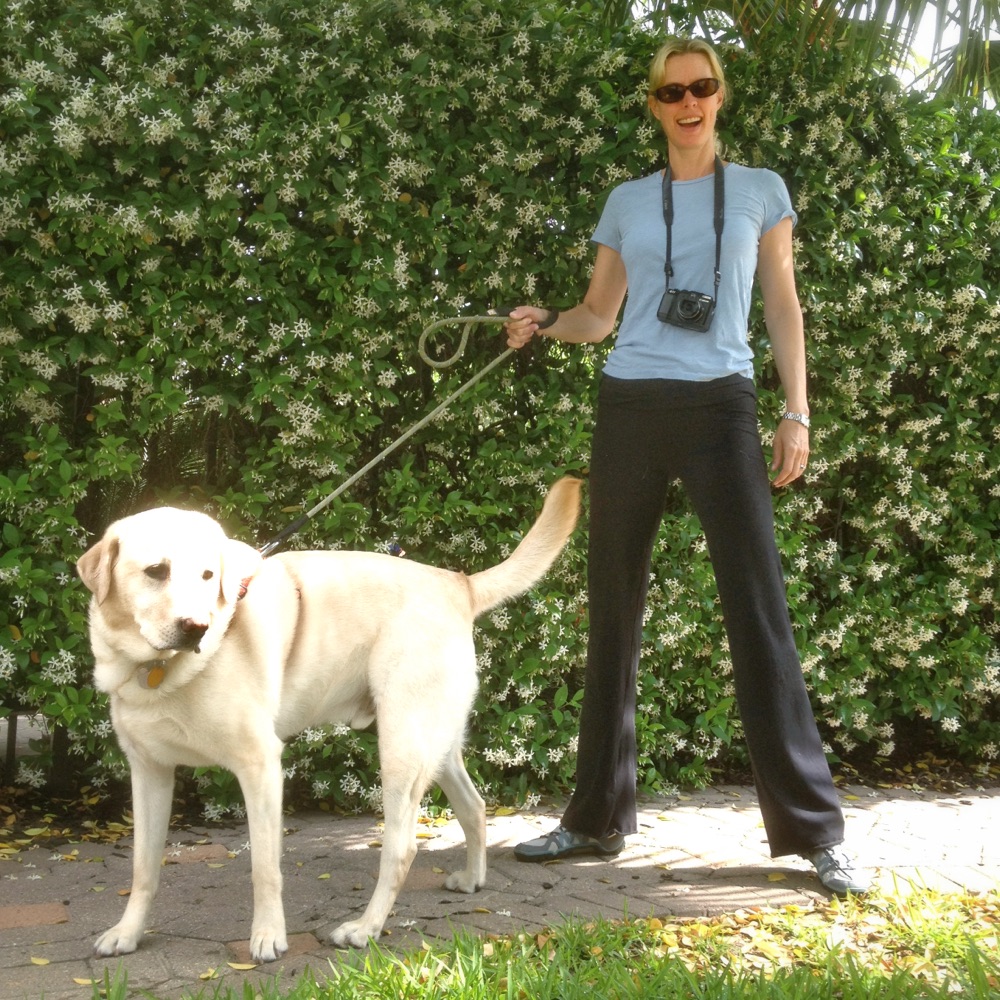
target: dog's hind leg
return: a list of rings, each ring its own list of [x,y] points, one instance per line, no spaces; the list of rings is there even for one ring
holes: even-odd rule
[[[438,781],[459,821],[466,839],[467,860],[465,870],[451,874],[446,880],[445,885],[450,890],[467,893],[473,893],[484,885],[487,871],[486,846],[486,820],[485,805],[466,770],[462,757],[461,746],[456,744],[448,755]]]
[[[344,922],[331,933],[330,940],[337,946],[365,947],[370,939],[377,939],[403,885],[417,850],[416,841],[416,825],[420,801],[430,782],[430,776],[422,771],[414,775],[413,769],[400,780],[387,780],[383,763],[383,790],[384,830],[378,880],[373,895],[359,920]]]
[[[150,907],[158,886],[169,824],[174,784],[174,768],[137,760],[130,760],[135,828],[132,887],[124,914],[119,923],[101,935],[94,944],[94,953],[99,956],[121,955],[134,952],[144,931]]]

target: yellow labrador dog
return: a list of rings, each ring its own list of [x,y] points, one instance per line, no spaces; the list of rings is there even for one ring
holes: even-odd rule
[[[360,947],[379,935],[415,857],[418,803],[435,780],[446,794],[466,836],[467,868],[446,878],[447,888],[471,894],[483,885],[486,872],[484,804],[465,769],[461,748],[477,685],[472,625],[476,616],[531,587],[558,557],[578,518],[580,481],[566,476],[552,486],[538,519],[507,560],[470,576],[376,553],[303,551],[263,558],[250,546],[226,537],[221,527],[207,515],[170,508],[156,509],[119,520],[78,560],[78,572],[92,594],[89,622],[97,688],[109,693],[113,725],[130,763],[135,821],[133,887],[122,920],[95,941],[96,954],[107,956],[135,951],[157,888],[171,809],[175,765],[222,765],[236,774],[244,794],[251,837],[254,910],[249,949],[256,961],[274,960],[287,949],[281,871],[282,742],[307,727],[338,722],[362,728],[377,720],[385,825],[378,883],[363,915],[334,929],[332,943]]]

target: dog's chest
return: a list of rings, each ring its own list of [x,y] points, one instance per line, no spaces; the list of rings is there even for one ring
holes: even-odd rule
[[[226,706],[192,705],[188,699],[179,702],[175,699],[157,697],[157,691],[150,691],[153,697],[134,701],[114,694],[111,700],[112,722],[123,748],[129,757],[137,754],[150,761],[167,766],[210,766],[225,763],[238,739]]]

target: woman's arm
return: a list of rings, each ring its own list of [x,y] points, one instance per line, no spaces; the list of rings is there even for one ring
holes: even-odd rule
[[[764,301],[764,314],[779,377],[785,394],[787,411],[808,415],[806,360],[803,320],[795,283],[792,247],[792,219],[784,219],[765,233],[760,240],[758,262],[758,277]],[[795,421],[779,420],[773,444],[772,470],[778,472],[773,481],[776,486],[786,485],[802,474],[809,456],[809,434],[807,428]]]
[[[541,331],[542,335],[572,343],[596,343],[606,338],[613,330],[627,290],[627,282],[623,260],[617,252],[602,244],[598,244],[594,268],[586,295],[580,304],[560,313],[555,323]],[[549,315],[548,309],[531,306],[519,306],[511,311],[511,322],[505,325],[509,346],[520,349],[529,341]]]

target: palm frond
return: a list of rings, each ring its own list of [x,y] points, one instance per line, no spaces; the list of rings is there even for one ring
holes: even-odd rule
[[[708,33],[715,18],[730,23],[750,51],[764,52],[771,32],[793,25],[798,33],[800,55],[818,48],[848,51],[854,63],[867,69],[888,71],[913,66],[917,41],[930,23],[932,31],[928,65],[913,72],[918,84],[950,96],[983,99],[989,94],[995,101],[999,95],[997,58],[991,61],[991,38],[1000,52],[1000,0],[700,0],[690,0],[683,6],[683,19],[677,22],[678,5],[667,0],[605,0],[605,20],[617,26],[636,16],[656,22],[679,23]]]
[[[941,59],[935,62],[926,72],[928,89],[940,94],[954,97],[969,96],[980,99],[986,93],[996,102],[1000,94],[1000,62],[996,56],[1000,51],[1000,39],[994,39],[992,45],[989,39],[971,37],[947,50]]]

